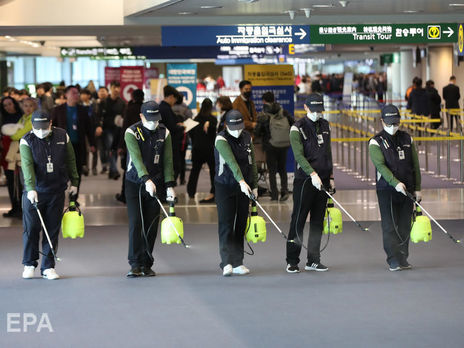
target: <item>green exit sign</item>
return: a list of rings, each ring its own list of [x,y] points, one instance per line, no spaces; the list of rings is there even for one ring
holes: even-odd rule
[[[371,44],[394,43],[410,43],[414,44],[421,43],[454,43],[458,41],[457,23],[443,23],[435,24],[432,23],[428,24],[391,24],[337,25],[310,25],[310,40],[311,44]]]

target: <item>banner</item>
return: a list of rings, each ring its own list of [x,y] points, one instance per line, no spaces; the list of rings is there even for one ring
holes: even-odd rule
[[[294,117],[294,73],[292,65],[245,65],[244,70],[244,80],[249,80],[252,84],[252,98],[258,112],[262,111],[262,95],[266,92],[270,91],[273,92],[276,101]],[[294,172],[294,158],[292,150],[290,148],[288,153],[286,166],[287,172]]]
[[[120,68],[120,74],[121,94],[121,98],[127,102],[131,100],[131,95],[133,90],[138,89],[143,89],[144,85],[144,66],[124,66]]]
[[[150,89],[150,80],[159,78],[159,69],[157,68],[146,68],[144,72],[144,83],[145,89]]]
[[[105,85],[109,90],[110,84],[113,81],[120,81],[120,68],[118,67],[105,67]]]
[[[168,84],[176,88],[184,97],[184,101],[187,106],[191,109],[196,109],[196,100],[197,68],[197,64],[167,64],[167,80]]]

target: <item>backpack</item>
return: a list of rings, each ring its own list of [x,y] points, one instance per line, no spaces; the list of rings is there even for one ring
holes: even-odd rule
[[[269,121],[270,135],[271,136],[269,141],[272,146],[277,147],[286,147],[290,146],[290,125],[288,120],[283,113],[282,107],[277,114],[273,115],[269,115],[270,117]]]

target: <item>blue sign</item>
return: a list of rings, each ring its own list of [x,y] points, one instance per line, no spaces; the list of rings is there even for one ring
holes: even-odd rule
[[[197,64],[167,64],[167,80],[168,84],[176,88],[184,97],[184,101],[187,106],[191,109],[196,108],[196,104]]]
[[[248,46],[302,44],[310,44],[309,25],[240,25],[238,26],[162,26],[162,46],[214,46],[233,45],[237,46],[241,45]]]

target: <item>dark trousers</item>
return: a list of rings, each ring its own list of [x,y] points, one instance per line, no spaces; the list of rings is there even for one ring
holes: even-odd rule
[[[269,176],[271,195],[272,199],[278,199],[278,192],[276,179],[276,175],[278,172],[281,180],[281,194],[283,195],[288,192],[288,184],[286,166],[288,147],[284,147],[280,148],[270,145],[266,147],[266,161],[269,172]]]
[[[453,124],[455,121],[456,125],[456,131],[459,131],[461,128],[459,123],[459,119],[458,115],[449,113],[447,113],[449,122],[449,130],[452,131],[453,131]]]
[[[301,179],[295,179],[293,189],[293,200],[294,204],[291,219],[290,230],[288,236],[289,241],[287,241],[286,250],[287,255],[286,260],[288,264],[297,265],[300,261],[299,255],[300,255],[303,239],[303,234],[304,226],[309,212],[310,216],[309,231],[308,241],[307,260],[308,264],[320,262],[320,248],[323,226],[323,222],[327,201],[327,196],[325,192],[317,190],[312,184],[310,179],[305,180]]]
[[[193,150],[192,154],[192,167],[189,178],[187,186],[187,191],[190,196],[194,196],[196,192],[197,184],[200,172],[201,172],[202,166],[205,162],[208,164],[209,169],[210,181],[211,185],[210,194],[215,192],[214,184],[215,170],[215,164],[214,153],[212,152],[207,153]]]
[[[383,243],[384,249],[387,255],[387,263],[391,266],[397,266],[405,264],[409,254],[408,250],[409,244],[409,237],[411,229],[411,221],[413,210],[413,202],[407,197],[402,194],[392,190],[377,190],[377,194],[381,218],[381,222],[383,237]],[[394,230],[396,224],[398,233]]]
[[[117,161],[118,155],[117,150],[115,147],[118,131],[113,129],[107,129],[109,130],[104,130],[102,135],[103,139],[103,146],[105,154],[105,159],[109,159],[109,173],[114,174],[118,172],[117,167]]]
[[[181,183],[184,183],[185,181],[186,163],[185,156],[186,158],[186,152],[187,150],[185,145],[185,147],[182,151],[181,149],[180,158],[180,169],[179,178]]]
[[[27,194],[25,191],[22,196],[23,216],[23,263],[24,265],[37,267],[39,256],[39,244],[40,234],[42,227],[36,208],[30,202],[27,198]],[[55,251],[55,254],[58,246],[58,240],[64,206],[64,202],[65,192],[59,193],[38,193],[38,207],[41,213],[50,238]],[[42,234],[42,251],[46,256],[42,257],[41,271],[55,266],[55,261],[44,231]]]
[[[13,170],[4,170],[7,182],[7,186],[9,198],[12,206],[12,210],[15,211],[20,211],[21,209],[21,205],[20,200],[22,190],[22,186],[20,182],[19,175],[15,175],[15,171]]]
[[[247,221],[249,206],[249,199],[240,190],[238,184],[233,186],[223,185],[216,182],[216,200],[218,215],[219,250],[221,259],[220,268],[230,264],[234,267],[242,265],[244,256],[244,237]]]
[[[154,245],[157,235],[160,212],[160,208],[155,198],[151,197],[147,192],[144,185],[139,185],[130,181],[126,180],[125,191],[127,208],[129,219],[129,238],[128,261],[132,268],[137,267],[146,267],[151,268],[153,265],[153,260],[151,256],[153,252]],[[145,236],[142,229],[142,218],[141,213],[143,216],[145,231]],[[140,211],[139,196],[139,192],[141,196],[142,211]]]

